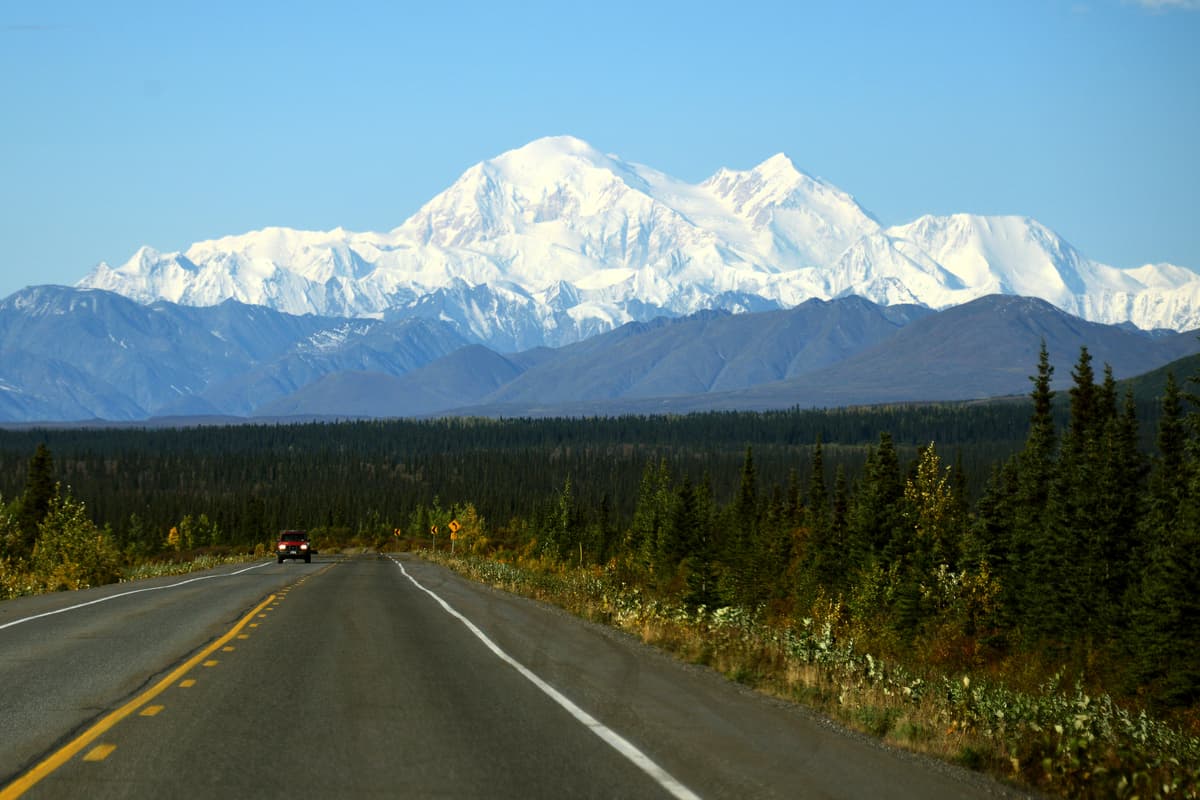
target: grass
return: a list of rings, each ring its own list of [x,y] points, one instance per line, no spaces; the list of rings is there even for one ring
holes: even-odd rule
[[[147,562],[128,567],[123,571],[121,582],[125,582],[157,577],[185,574],[210,569],[227,564],[243,563],[265,558],[265,554],[239,554],[226,553],[222,554],[200,554],[189,560]]]
[[[243,563],[266,557],[266,551],[261,546],[251,553],[216,550],[210,552],[188,553],[174,553],[171,557],[135,563],[121,569],[118,582],[122,583],[157,577],[185,574],[210,569],[227,564]],[[16,569],[6,561],[0,561],[0,600],[65,590],[62,583],[23,569]],[[91,584],[69,585],[68,590],[87,588]]]

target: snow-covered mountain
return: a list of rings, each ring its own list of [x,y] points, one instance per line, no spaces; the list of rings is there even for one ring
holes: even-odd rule
[[[886,230],[846,192],[803,172],[781,153],[746,171],[721,170],[704,182],[690,185],[644,165],[629,163],[569,136],[541,139],[474,166],[400,226],[386,233],[310,232],[276,228],[194,244],[184,252],[162,254],[145,247],[119,268],[101,263],[77,285],[114,291],[143,303],[162,300],[203,307],[231,299],[288,312],[357,317],[430,318],[450,322],[466,337],[505,352],[571,343],[630,321],[713,308],[742,311],[792,307],[808,299],[859,295],[881,304],[916,303],[939,309],[998,292],[1038,297],[1089,320],[1179,330],[1200,327],[1200,274],[1167,263],[1123,270],[1090,261],[1045,226],[1023,217],[929,216]]]

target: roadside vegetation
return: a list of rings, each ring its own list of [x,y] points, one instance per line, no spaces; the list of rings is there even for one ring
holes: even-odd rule
[[[30,460],[25,493],[8,504],[0,496],[0,600],[55,591],[76,590],[104,584],[197,571],[266,555],[261,543],[253,548],[220,546],[221,533],[203,514],[195,521],[189,516],[168,530],[152,553],[135,548],[120,549],[110,527],[100,528],[88,514],[85,504],[53,480],[53,462],[49,450],[42,444]]]
[[[824,605],[820,616],[771,620],[737,607],[695,608],[650,594],[621,580],[617,567],[578,566],[519,556],[507,561],[485,556],[424,550],[422,554],[482,583],[560,606],[590,620],[617,627],[688,662],[712,667],[732,679],[764,692],[807,705],[848,726],[899,746],[992,774],[1005,781],[1068,797],[1196,797],[1200,791],[1200,738],[1179,724],[1162,720],[1107,693],[1097,695],[1061,671],[1032,684],[1033,673],[1017,677],[985,664],[959,669],[917,660],[907,664],[881,657],[853,637],[855,627],[837,602]]]
[[[0,505],[0,590],[12,594],[89,585],[126,577],[143,564],[253,555],[280,528],[306,527],[322,552],[345,546],[418,549],[479,580],[562,605],[590,619],[611,624],[750,686],[809,704],[872,735],[1056,795],[1103,797],[1200,797],[1200,412],[1172,376],[1150,400],[1121,389],[1106,368],[1099,377],[1082,349],[1068,392],[1051,392],[1052,369],[1044,348],[1026,400],[988,404],[587,420],[450,420],[157,431],[70,430],[0,432]]]

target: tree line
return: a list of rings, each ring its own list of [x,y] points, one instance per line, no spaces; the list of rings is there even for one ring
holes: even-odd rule
[[[578,503],[589,508],[606,507],[613,525],[625,525],[632,516],[644,465],[665,460],[676,474],[709,474],[717,498],[733,494],[744,447],[754,446],[759,471],[769,480],[784,480],[792,469],[807,474],[807,447],[818,438],[826,442],[827,459],[857,476],[879,430],[892,430],[903,453],[914,453],[919,442],[937,439],[960,456],[968,472],[985,476],[988,463],[1019,448],[1026,412],[1019,402],[987,405],[946,405],[834,410],[794,410],[759,414],[734,412],[665,417],[630,417],[582,419],[456,419],[198,427],[179,429],[85,428],[0,430],[0,499],[19,500],[25,489],[29,456],[41,445],[53,455],[54,479],[86,505],[98,525],[110,528],[120,548],[148,555],[161,545],[168,531],[189,516],[210,521],[194,539],[202,545],[252,545],[285,528],[323,529],[341,538],[411,528],[414,514],[440,498],[448,503],[469,499],[487,519],[505,522],[514,516],[527,516],[540,500],[554,494],[570,476]]]

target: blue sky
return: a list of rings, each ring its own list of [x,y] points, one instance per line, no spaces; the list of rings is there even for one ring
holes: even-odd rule
[[[0,298],[30,283],[75,283],[100,260],[123,264],[142,243],[168,252],[205,239],[277,225],[306,229],[389,230],[474,164],[545,135],[572,134],[603,150],[696,182],[723,166],[746,169],[782,150],[801,168],[850,192],[886,225],[908,222],[924,213],[1022,214],[1040,219],[1091,258],[1122,267],[1163,260],[1200,269],[1200,0],[1002,0],[998,2],[607,2],[598,4],[441,2],[414,6],[389,2],[289,3],[0,1]]]

